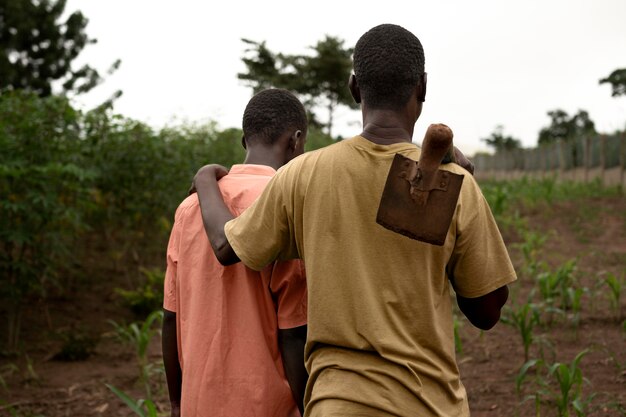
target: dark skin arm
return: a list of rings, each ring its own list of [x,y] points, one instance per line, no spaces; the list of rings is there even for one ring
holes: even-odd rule
[[[230,245],[224,232],[224,225],[234,217],[225,204],[221,193],[218,186],[217,181],[228,173],[227,169],[219,165],[206,165],[197,172],[194,178],[190,193],[197,192],[201,210],[204,227],[216,257],[221,264],[225,266],[240,262],[240,260]]]
[[[307,325],[302,326],[290,329],[279,329],[278,334],[278,339],[285,371],[286,377],[288,381],[295,401],[302,415],[304,415],[304,410],[303,401],[308,375],[304,365],[304,350],[307,332]]]
[[[171,417],[180,417],[180,406],[182,379],[182,372],[179,361],[178,354],[177,338],[176,317],[176,313],[168,310],[164,309],[164,314],[162,332],[162,351],[171,407]]]
[[[468,171],[473,175],[474,171],[474,165],[456,146],[452,149],[454,149],[454,162],[464,168]]]
[[[225,204],[218,186],[217,181],[229,172],[225,167],[215,164],[204,166],[195,174],[189,194],[197,192],[201,210],[204,227],[216,257],[221,264],[225,266],[240,262],[240,260],[230,245],[224,232],[224,225],[234,217]],[[455,158],[458,164],[469,170],[473,173],[473,164],[456,148],[454,148]]]
[[[483,296],[475,298],[466,298],[459,295],[456,296],[459,308],[472,324],[476,327],[483,330],[489,330],[500,320],[501,309],[507,301],[509,291],[506,285]]]
[[[488,330],[494,327],[500,319],[501,310],[508,298],[509,291],[506,285],[483,296],[475,298],[466,298],[461,296],[457,293],[456,297],[459,308],[462,312],[474,326],[482,330]],[[472,174],[474,173],[474,164],[468,159],[454,146],[454,154],[456,162]]]
[[[499,321],[501,309],[508,299],[508,286],[503,286],[486,295],[475,298],[466,298],[456,294],[458,307],[474,326],[483,330],[489,330]],[[454,161],[472,174],[474,173],[474,165],[458,148],[454,147]]]

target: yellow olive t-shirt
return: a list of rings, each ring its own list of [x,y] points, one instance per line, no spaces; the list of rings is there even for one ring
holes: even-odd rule
[[[310,376],[305,396],[306,416],[447,416],[469,416],[466,393],[460,379],[455,357],[452,313],[451,278],[459,295],[470,298],[482,296],[516,279],[508,254],[489,208],[475,180],[467,171],[455,164],[445,164],[441,168],[465,176],[453,219],[444,246],[436,246],[414,240],[391,231],[376,223],[376,214],[391,162],[396,152],[417,160],[421,151],[415,144],[405,143],[382,146],[357,136],[295,159],[278,171],[257,201],[238,218],[227,223],[225,229],[228,240],[238,256],[248,267],[259,270],[275,259],[302,258],[305,262],[308,291],[308,335],[304,358]]]

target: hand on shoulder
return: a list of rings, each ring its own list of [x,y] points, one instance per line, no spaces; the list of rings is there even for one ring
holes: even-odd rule
[[[454,154],[455,162],[462,167],[468,171],[473,175],[474,173],[474,165],[455,145],[454,148]]]
[[[223,177],[228,174],[228,169],[218,164],[211,164],[203,166],[199,169],[192,180],[192,184],[189,190],[188,194],[190,195],[196,192],[198,187],[207,184],[211,184],[216,182]]]

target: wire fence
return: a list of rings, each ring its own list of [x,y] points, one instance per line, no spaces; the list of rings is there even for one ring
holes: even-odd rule
[[[593,137],[581,137],[567,141],[561,141],[551,144],[528,149],[519,149],[508,151],[500,151],[495,154],[478,154],[473,157],[477,177],[486,179],[515,178],[522,176],[541,176],[552,175],[565,179],[585,181],[594,180],[598,178],[606,185],[620,185],[626,190],[624,171],[626,163],[626,132],[616,135],[601,135]]]

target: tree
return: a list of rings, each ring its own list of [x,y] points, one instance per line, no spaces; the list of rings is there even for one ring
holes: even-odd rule
[[[249,46],[245,50],[246,55],[242,59],[248,71],[238,74],[238,78],[245,81],[252,89],[254,93],[270,87],[286,88],[295,92],[300,95],[303,102],[311,107],[324,106],[328,112],[328,119],[326,125],[326,134],[331,135],[336,108],[340,105],[356,108],[356,104],[350,95],[347,87],[347,83],[352,67],[351,57],[353,50],[344,46],[344,41],[338,38],[329,35],[310,48],[314,55],[292,55],[273,52],[267,48],[265,42],[257,42],[246,39],[241,40]],[[311,113],[311,121],[316,124],[317,118],[315,113]]]
[[[498,125],[488,138],[481,139],[489,146],[493,148],[496,152],[513,150],[521,148],[521,141],[503,133],[504,129],[502,125]]]
[[[337,106],[342,105],[353,108],[357,107],[349,91],[347,84],[352,68],[352,57],[353,49],[344,47],[344,41],[335,37],[327,36],[311,48],[314,52],[314,56],[305,56],[301,58],[302,65],[296,66],[299,76],[294,78],[294,90],[309,97],[309,103],[325,106],[328,112],[328,120],[326,126],[326,133],[332,137],[333,116]]]
[[[539,133],[538,144],[542,145],[555,142],[559,140],[565,140],[569,135],[569,116],[564,110],[556,109],[547,113],[551,120],[550,125],[541,129]]]
[[[578,113],[571,117],[564,110],[556,109],[547,113],[551,120],[550,125],[541,129],[539,133],[538,144],[543,145],[557,142],[559,139],[566,142],[576,138],[588,135],[592,135],[596,133],[594,122],[590,118],[588,112],[580,109]]]
[[[247,85],[253,89],[253,95],[265,89],[276,86],[278,84],[282,84],[280,79],[279,66],[284,66],[282,58],[278,56],[267,48],[265,41],[261,42],[256,42],[242,37],[241,41],[249,46],[244,50],[246,54],[251,56],[244,56],[242,59],[247,68],[247,73],[237,73],[239,79],[245,81]]]
[[[80,11],[75,11],[64,20],[62,18],[67,0],[0,0],[0,75],[0,92],[20,89],[29,90],[43,97],[51,95],[53,91],[53,83],[60,82],[64,92],[84,93],[92,89],[103,80],[98,71],[87,64],[75,70],[72,65],[85,46],[97,42],[84,32],[88,21]],[[118,68],[121,61],[117,60],[111,67],[109,73]],[[120,96],[118,91],[114,96]]]
[[[611,85],[612,89],[612,96],[614,97],[622,95],[626,95],[626,68],[621,69],[617,69],[614,71],[607,77],[599,80],[599,84],[607,83]]]

